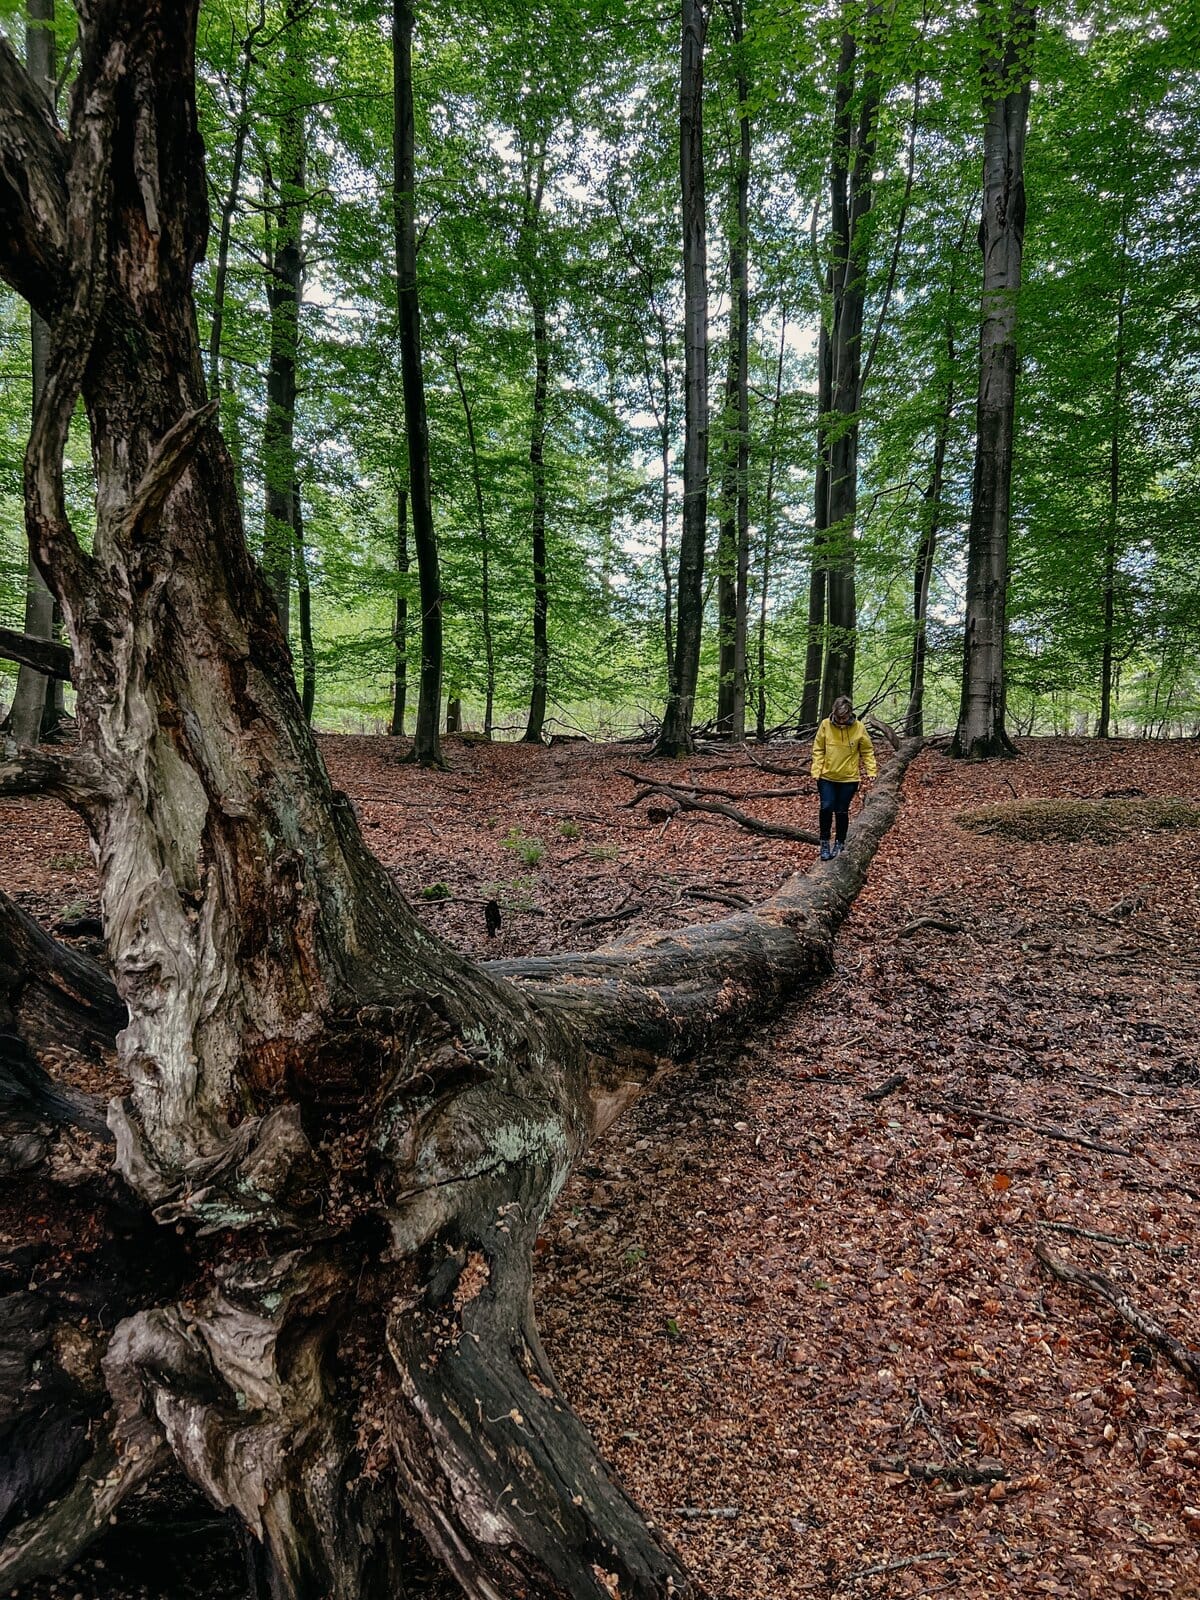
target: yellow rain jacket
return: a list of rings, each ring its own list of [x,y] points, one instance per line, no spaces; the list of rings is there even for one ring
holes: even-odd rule
[[[814,779],[822,778],[835,782],[859,782],[863,771],[869,779],[877,775],[877,764],[872,742],[864,724],[857,720],[845,728],[838,727],[827,717],[820,726],[813,744],[811,774]]]

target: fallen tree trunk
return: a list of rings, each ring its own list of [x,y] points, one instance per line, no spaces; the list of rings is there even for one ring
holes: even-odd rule
[[[531,1255],[536,1233],[583,1149],[659,1071],[828,966],[833,934],[897,805],[903,751],[857,820],[849,852],[750,912],[697,928],[546,962],[480,967],[425,930],[363,842],[351,803],[333,789],[297,699],[286,640],[241,526],[234,468],[208,404],[190,285],[205,242],[207,199],[194,95],[195,0],[109,0],[85,7],[69,137],[62,137],[7,45],[0,44],[0,272],[48,321],[52,356],[26,459],[26,527],[71,637],[81,753],[45,769],[56,792],[80,810],[93,840],[114,989],[126,1009],[115,1061],[130,1090],[108,1106],[113,1166],[156,1245],[142,1239],[88,1366],[94,1399],[92,1451],[70,1486],[31,1490],[0,1554],[0,1587],[54,1568],[96,1532],[94,1473],[101,1471],[108,1516],[158,1461],[172,1459],[216,1506],[234,1511],[256,1544],[255,1584],[271,1600],[391,1600],[402,1583],[399,1527],[409,1517],[466,1593],[478,1600],[664,1600],[696,1593],[680,1563],[613,1480],[549,1370],[531,1308]],[[69,525],[62,453],[82,395],[99,479],[95,538],[86,549]],[[113,1209],[93,1213],[103,1243],[119,1226]]]
[[[72,667],[72,654],[70,648],[55,641],[35,637],[0,626],[0,658],[12,661],[31,668],[47,676],[70,680]]]

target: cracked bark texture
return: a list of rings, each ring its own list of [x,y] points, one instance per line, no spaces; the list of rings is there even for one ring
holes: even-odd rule
[[[60,1450],[39,1467],[36,1447],[12,1449],[23,1478],[0,1557],[0,1584],[11,1586],[73,1559],[133,1488],[171,1459],[253,1535],[260,1593],[294,1600],[393,1597],[404,1585],[403,1520],[414,1522],[469,1596],[665,1598],[698,1590],[611,1476],[549,1371],[530,1303],[530,1257],[535,1234],[581,1151],[662,1068],[828,965],[831,938],[897,805],[907,746],[878,783],[846,857],[725,923],[548,962],[481,968],[424,931],[361,840],[350,802],[332,788],[302,712],[278,615],[244,539],[233,464],[207,402],[190,278],[205,245],[207,202],[192,83],[196,0],[87,0],[68,139],[57,134],[7,45],[0,50],[0,272],[48,321],[52,352],[25,468],[28,529],[71,636],[82,753],[42,775],[84,815],[95,848],[113,988],[47,941],[0,917],[12,1038],[44,1073],[46,1049],[24,1007],[29,984],[79,1000],[102,1048],[112,1041],[130,1092],[107,1109],[111,1148],[96,1130],[72,1171],[35,1152],[37,1182],[87,1193],[118,1323],[102,1340],[73,1351],[70,1305],[10,1306],[14,1374],[40,1339],[59,1351]],[[99,483],[94,550],[83,551],[67,521],[60,469],[68,422],[81,394],[89,417]],[[51,1141],[71,1119],[41,1084]]]

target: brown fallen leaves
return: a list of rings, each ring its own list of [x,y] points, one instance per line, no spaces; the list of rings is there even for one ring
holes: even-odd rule
[[[1106,1306],[1049,1277],[1035,1259],[1037,1242],[1105,1277],[1186,1345],[1198,1342],[1195,1217],[1200,1184],[1200,832],[1149,828],[1109,841],[1020,842],[959,827],[954,813],[1011,800],[1200,794],[1200,745],[1024,741],[1020,762],[964,768],[928,751],[907,775],[904,806],[838,944],[837,970],[821,987],[722,1055],[698,1063],[622,1120],[568,1186],[537,1250],[541,1327],[563,1383],[632,1492],[718,1600],[888,1596],[1183,1596],[1200,1594],[1200,1396]],[[815,853],[700,812],[656,822],[627,808],[629,749],[448,746],[455,770],[436,776],[401,767],[388,740],[327,739],[334,781],[354,797],[369,840],[414,898],[435,883],[464,898],[422,902],[425,922],[480,956],[586,947],[623,933],[729,914],[700,890],[757,901]],[[0,802],[0,881],[43,917],[93,893],[78,825],[48,802]],[[758,817],[811,827],[814,809],[804,798],[752,799],[773,781],[729,756],[694,763]],[[501,934],[488,940],[483,902],[502,906]],[[630,903],[636,916],[584,926]],[[806,771],[801,751],[771,758]]]

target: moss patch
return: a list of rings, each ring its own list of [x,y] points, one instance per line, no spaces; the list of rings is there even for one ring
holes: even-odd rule
[[[1152,829],[1178,830],[1200,828],[1200,805],[1174,797],[1150,797],[1133,799],[1039,799],[1000,803],[956,813],[957,825],[972,831],[1032,843],[1047,841],[1112,841]]]

